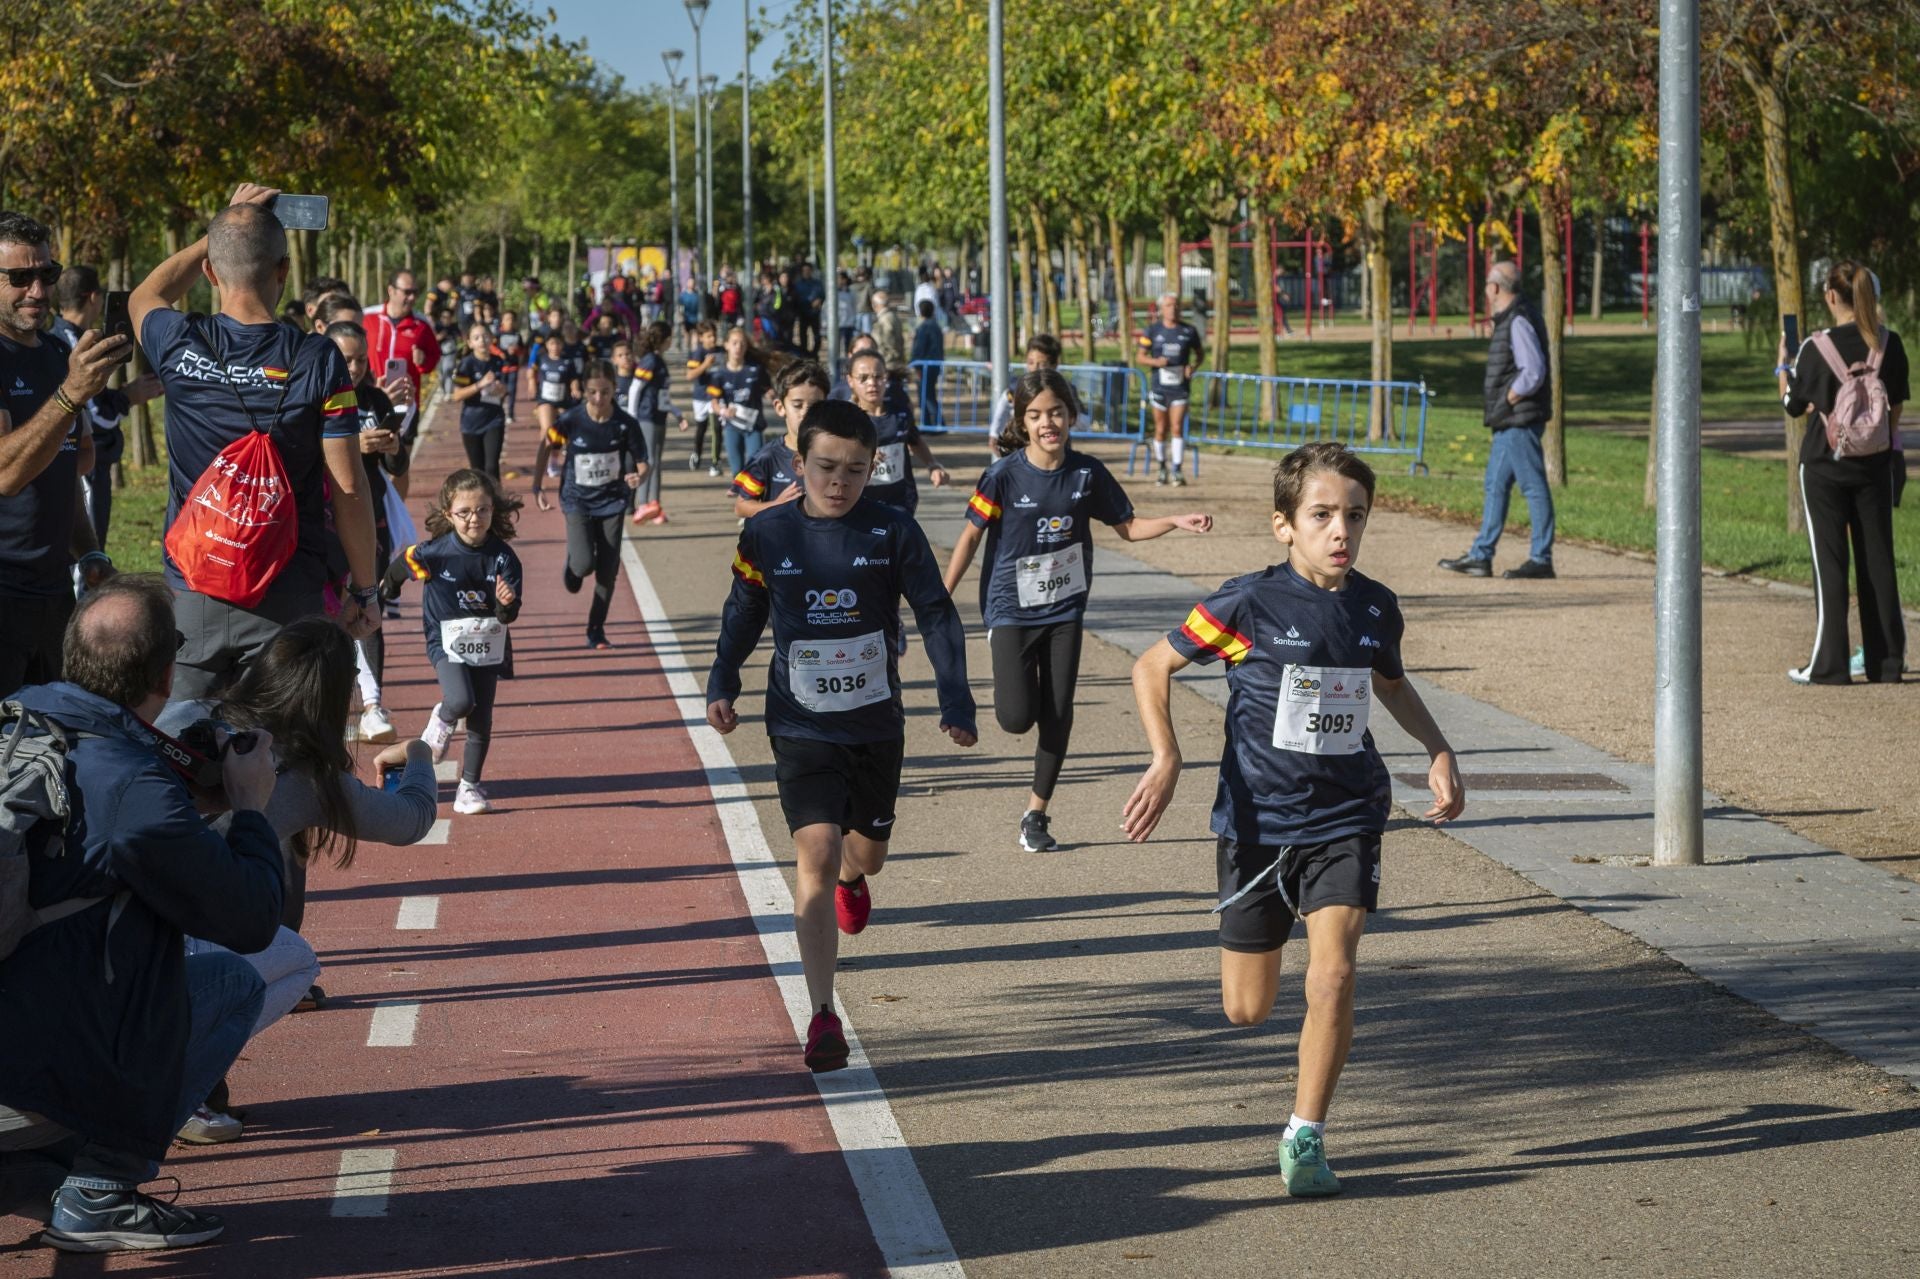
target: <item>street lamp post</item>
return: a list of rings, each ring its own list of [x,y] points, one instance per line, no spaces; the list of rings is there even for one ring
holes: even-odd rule
[[[718,77],[709,73],[702,80],[707,122],[704,144],[705,148],[705,196],[708,215],[705,245],[705,255],[709,287],[718,295],[717,278],[715,274],[715,233],[716,211],[713,190],[713,131],[712,108],[718,85]]]
[[[757,264],[753,244],[751,160],[751,78],[750,65],[752,0],[743,0],[743,49],[741,133],[742,167],[742,222],[744,277],[742,281],[743,311],[749,317],[753,316],[757,286]]]
[[[704,207],[704,273],[705,289],[714,289],[713,212],[711,184],[711,119],[707,113],[706,90],[707,81],[702,69],[701,29],[710,0],[684,0],[694,34],[694,84],[696,100],[696,148],[701,154],[702,175],[697,184],[697,202]]]
[[[996,406],[1006,394],[1008,365],[1010,358],[1009,329],[1011,321],[1011,283],[1007,250],[1008,223],[1005,173],[1004,0],[989,0],[989,114],[990,238],[989,255],[990,277],[990,359],[993,402]]]
[[[824,294],[824,332],[821,336],[829,353],[827,365],[831,371],[838,357],[839,327],[842,321],[838,313],[836,173],[834,109],[834,69],[833,0],[821,0],[822,26],[822,62],[824,139],[823,144],[823,163],[825,254],[819,266]]]
[[[670,253],[667,272],[667,314],[671,325],[672,309],[677,306],[679,292],[677,280],[680,261],[680,215],[677,158],[677,120],[676,107],[677,95],[684,82],[677,77],[677,69],[683,57],[682,51],[674,49],[661,52],[667,76],[669,119],[670,198]]]

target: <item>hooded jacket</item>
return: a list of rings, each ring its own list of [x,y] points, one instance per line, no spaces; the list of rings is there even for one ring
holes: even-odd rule
[[[29,883],[30,904],[39,909],[72,898],[100,896],[107,900],[31,932],[0,967],[0,1104],[39,1113],[98,1143],[147,1158],[161,1159],[175,1134],[190,1016],[185,975],[184,935],[204,938],[241,953],[257,952],[271,943],[282,916],[283,870],[278,841],[266,817],[254,811],[236,813],[224,837],[206,825],[185,786],[155,752],[155,734],[130,711],[68,682],[20,689],[16,699],[82,736],[66,755],[71,810],[64,856],[33,858]]]

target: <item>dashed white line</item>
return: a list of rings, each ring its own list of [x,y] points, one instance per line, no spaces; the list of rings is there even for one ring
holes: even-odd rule
[[[893,1113],[843,1006],[838,1008],[850,1052],[847,1069],[813,1076],[875,1239],[891,1275],[898,1279],[964,1279],[964,1272]],[[723,738],[706,724],[704,691],[686,656],[631,539],[622,548],[629,584],[705,772],[745,900],[799,1041],[811,1016],[792,920],[793,900],[778,868],[737,765]]]
[[[396,1151],[392,1149],[351,1149],[342,1151],[331,1210],[331,1216],[351,1218],[378,1218],[387,1216],[389,1195],[396,1161]]]
[[[381,1001],[374,1006],[367,1041],[367,1047],[411,1047],[414,1041],[419,1012],[419,1003],[411,1001]]]
[[[401,899],[398,907],[395,925],[396,930],[431,930],[436,928],[439,903],[438,896],[408,896]]]
[[[424,845],[438,844],[443,845],[449,842],[451,823],[449,818],[438,818],[433,821],[428,832],[417,842]]]

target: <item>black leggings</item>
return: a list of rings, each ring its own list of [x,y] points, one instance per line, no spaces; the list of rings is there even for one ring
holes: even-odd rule
[[[620,568],[624,512],[600,517],[571,511],[566,515],[567,543],[567,567],[572,574],[581,579],[594,578],[594,588],[588,614],[587,629],[590,635],[598,635],[604,627]]]
[[[471,784],[479,782],[488,750],[494,707],[500,675],[498,667],[473,667],[442,660],[434,665],[442,693],[438,717],[449,726],[464,718],[467,723],[461,779]]]
[[[704,417],[692,416],[694,439],[692,454],[696,461],[706,456],[706,443],[710,426],[713,445],[712,455],[713,465],[718,466],[723,459],[723,445],[726,423],[713,412]]]
[[[480,434],[462,434],[462,439],[469,466],[474,469],[482,471],[496,480],[500,480],[500,460],[505,434],[505,427],[503,423]]]
[[[1051,800],[1070,740],[1074,711],[1074,699],[1083,634],[1081,622],[1076,620],[1032,627],[996,626],[990,632],[996,718],[1002,730],[1019,736],[1038,725],[1038,741],[1035,755],[1033,793],[1044,800]]]

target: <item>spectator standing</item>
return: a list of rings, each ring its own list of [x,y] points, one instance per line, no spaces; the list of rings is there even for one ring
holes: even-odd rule
[[[894,308],[890,294],[886,289],[875,289],[871,295],[870,302],[873,319],[871,330],[879,351],[885,362],[889,376],[897,380],[905,377],[909,360],[909,345],[903,319]]]
[[[170,554],[165,561],[184,641],[175,678],[176,696],[201,698],[238,669],[288,620],[327,609],[330,537],[335,535],[346,562],[350,589],[340,619],[358,639],[379,628],[374,525],[358,438],[358,406],[353,383],[339,350],[322,335],[296,334],[273,322],[273,302],[283,288],[289,266],[285,233],[269,209],[275,190],[244,183],[201,240],[164,261],[134,292],[129,306],[136,334],[161,378],[168,400],[166,423],[170,488],[167,521],[170,527],[203,474],[226,446],[258,430],[270,435],[287,473],[297,521],[296,549],[256,604],[245,606],[193,591]],[[203,272],[217,287],[222,309],[216,316],[186,315],[173,309]]]
[[[825,287],[818,277],[812,262],[802,262],[793,289],[795,304],[795,342],[809,358],[818,359],[821,341],[821,325],[825,294]]]
[[[1904,671],[1905,639],[1894,553],[1892,514],[1906,470],[1898,422],[1910,394],[1909,360],[1899,335],[1882,324],[1876,279],[1863,265],[1843,260],[1829,270],[1822,294],[1835,326],[1808,337],[1790,365],[1783,335],[1776,370],[1782,402],[1789,417],[1810,413],[1798,463],[1816,586],[1816,635],[1808,664],[1788,671],[1789,680],[1802,684],[1851,684],[1848,648],[1849,542],[1853,552],[1862,633],[1861,672],[1871,682],[1900,682]],[[1865,413],[1877,426],[1861,440],[1846,440],[1829,418],[1847,410],[1837,402],[1851,382],[1855,401],[1866,395]],[[1876,404],[1868,378],[1878,381],[1881,402]]]
[[[110,522],[112,498],[112,467],[122,459],[126,439],[121,425],[133,407],[150,401],[160,393],[159,379],[148,372],[127,382],[123,388],[107,387],[85,404],[94,445],[94,464],[91,472],[82,476],[87,506],[98,547],[104,552]],[[55,288],[55,303],[58,309],[50,332],[72,350],[84,332],[98,325],[105,302],[97,270],[79,265],[65,267]]]
[[[1485,287],[1493,326],[1484,381],[1484,423],[1492,434],[1485,474],[1483,521],[1478,536],[1465,556],[1439,561],[1440,568],[1474,577],[1491,577],[1493,557],[1502,533],[1513,487],[1517,482],[1527,502],[1531,532],[1529,559],[1502,575],[1509,579],[1549,579],[1555,576],[1551,558],[1556,518],[1545,469],[1542,439],[1552,406],[1544,321],[1532,303],[1519,295],[1519,272],[1513,261],[1501,261],[1489,269]]]
[[[433,328],[424,317],[412,310],[418,291],[415,274],[403,269],[390,276],[385,306],[366,315],[363,324],[367,334],[367,358],[378,379],[386,379],[386,361],[393,358],[405,361],[410,385],[416,403],[422,375],[438,367],[441,360],[441,347]]]
[[[20,705],[80,735],[67,750],[65,774],[72,807],[63,856],[31,858],[29,892],[34,903],[80,908],[29,933],[7,961],[0,996],[0,1149],[9,1163],[35,1151],[64,1173],[43,1241],[71,1252],[163,1248],[206,1242],[222,1231],[221,1218],[139,1194],[175,1136],[236,1058],[262,1009],[263,983],[239,954],[186,955],[185,937],[202,937],[242,954],[265,948],[274,939],[283,907],[282,855],[264,810],[275,787],[272,739],[264,732],[224,753],[222,791],[233,816],[224,836],[207,826],[188,787],[158,753],[153,729],[172,684],[177,630],[167,587],[155,577],[113,579],[81,601],[65,640],[64,681],[22,690]]]
[[[926,427],[938,427],[943,424],[938,396],[938,388],[941,370],[939,366],[945,359],[943,328],[936,317],[936,307],[934,301],[923,299],[917,305],[921,320],[916,329],[910,354],[911,363],[915,365],[920,392],[921,420]]]
[[[48,231],[38,223],[16,213],[0,213],[0,389],[0,521],[0,695],[26,684],[47,682],[57,674],[63,633],[74,606],[71,566],[81,557],[92,580],[112,570],[99,548],[82,496],[81,480],[93,470],[93,444],[84,407],[102,391],[110,374],[132,350],[125,337],[104,339],[96,332],[83,333],[71,352],[62,338],[42,332],[63,268],[52,260]]]
[[[849,353],[855,330],[857,313],[856,296],[850,277],[843,269],[837,273],[837,311],[838,339],[837,356],[844,356]]]

